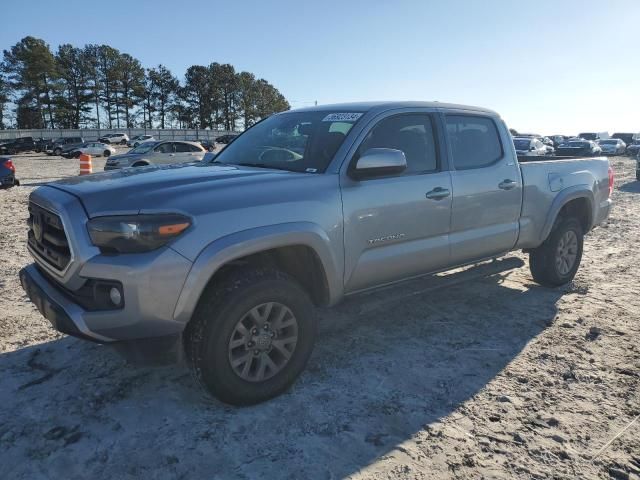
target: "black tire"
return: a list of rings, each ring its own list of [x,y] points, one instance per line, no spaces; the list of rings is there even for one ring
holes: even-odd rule
[[[145,162],[137,162],[132,165],[132,167],[139,167],[148,166],[149,164]]]
[[[530,251],[529,260],[530,268],[534,281],[541,285],[549,287],[556,287],[567,283],[573,279],[580,265],[583,249],[583,231],[580,222],[575,218],[571,217],[559,218],[549,236],[542,245]],[[575,258],[572,265],[564,265],[568,270],[563,271],[563,267],[558,265],[562,239],[571,234],[566,232],[573,232],[576,241]]]
[[[640,170],[637,170],[636,173],[636,180],[639,181],[640,181]]]
[[[60,148],[56,148],[55,150],[54,148],[53,154],[57,156],[60,156],[62,151]]]
[[[126,145],[127,141],[123,139],[122,141],[121,139],[120,145]]]
[[[71,153],[73,154],[69,154],[71,155],[75,158],[79,158],[80,157],[82,153],[79,151],[75,152]]]
[[[193,316],[185,331],[184,344],[187,362],[196,381],[205,391],[226,403],[239,406],[256,404],[270,399],[286,391],[295,381],[304,369],[312,352],[316,334],[316,327],[314,307],[307,294],[292,277],[280,271],[265,269],[236,271],[220,282],[210,286],[205,290]],[[288,308],[294,317],[297,329],[297,341],[289,359],[271,377],[258,381],[250,381],[243,378],[232,368],[230,344],[238,324],[253,308],[270,302]],[[249,360],[250,366],[255,361]]]
[[[104,157],[109,157],[111,154],[112,153],[108,150],[105,150],[103,153]]]

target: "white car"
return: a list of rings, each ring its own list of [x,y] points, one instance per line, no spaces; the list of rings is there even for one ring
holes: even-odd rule
[[[156,139],[151,135],[138,135],[132,138],[131,138],[127,144],[130,147],[136,147],[140,144],[146,142],[152,141],[156,141]]]
[[[102,143],[111,144],[117,144],[126,145],[129,141],[129,136],[125,133],[115,133],[109,134],[104,135],[97,140]]]
[[[68,153],[70,157],[78,158],[82,154],[86,154],[97,157],[101,156],[108,157],[116,153],[116,149],[112,146],[104,143],[98,142],[88,142]]]
[[[514,137],[513,140],[517,155],[524,156],[543,156],[547,155],[547,148],[538,138],[520,137]]]
[[[617,155],[621,155],[625,153],[627,146],[622,140],[618,139],[604,139],[597,142],[602,149],[602,153],[606,154]]]

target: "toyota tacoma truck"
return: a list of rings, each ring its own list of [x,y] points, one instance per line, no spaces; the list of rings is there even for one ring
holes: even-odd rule
[[[30,194],[28,248],[36,262],[20,270],[22,287],[43,315],[61,332],[97,342],[134,346],[154,339],[167,348],[178,345],[200,386],[226,403],[244,405],[265,401],[285,391],[302,372],[312,351],[316,334],[314,307],[336,305],[343,297],[406,279],[497,257],[514,250],[528,251],[531,274],[537,283],[551,288],[571,281],[581,263],[583,236],[608,217],[614,176],[606,158],[517,157],[509,130],[498,114],[486,109],[433,102],[351,103],[303,109],[273,115],[247,130],[210,161],[126,169],[58,181],[38,188]]]

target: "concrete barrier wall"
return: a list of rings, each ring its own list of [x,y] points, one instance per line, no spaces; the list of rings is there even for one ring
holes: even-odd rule
[[[211,130],[181,129],[155,129],[131,128],[129,129],[37,129],[32,130],[22,129],[16,129],[0,130],[0,140],[11,139],[30,136],[36,138],[43,138],[47,139],[52,138],[79,136],[83,137],[85,141],[91,141],[96,140],[101,136],[110,133],[126,133],[130,138],[137,135],[145,134],[152,135],[158,140],[167,140],[171,139],[186,140],[197,140],[208,139],[212,140],[219,136],[235,132]]]

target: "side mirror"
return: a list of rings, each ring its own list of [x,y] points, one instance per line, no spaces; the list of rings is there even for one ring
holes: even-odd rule
[[[351,171],[351,176],[356,179],[360,179],[381,176],[392,175],[402,173],[407,167],[406,158],[404,152],[396,149],[382,148],[373,148],[368,150],[358,159],[354,169]]]

